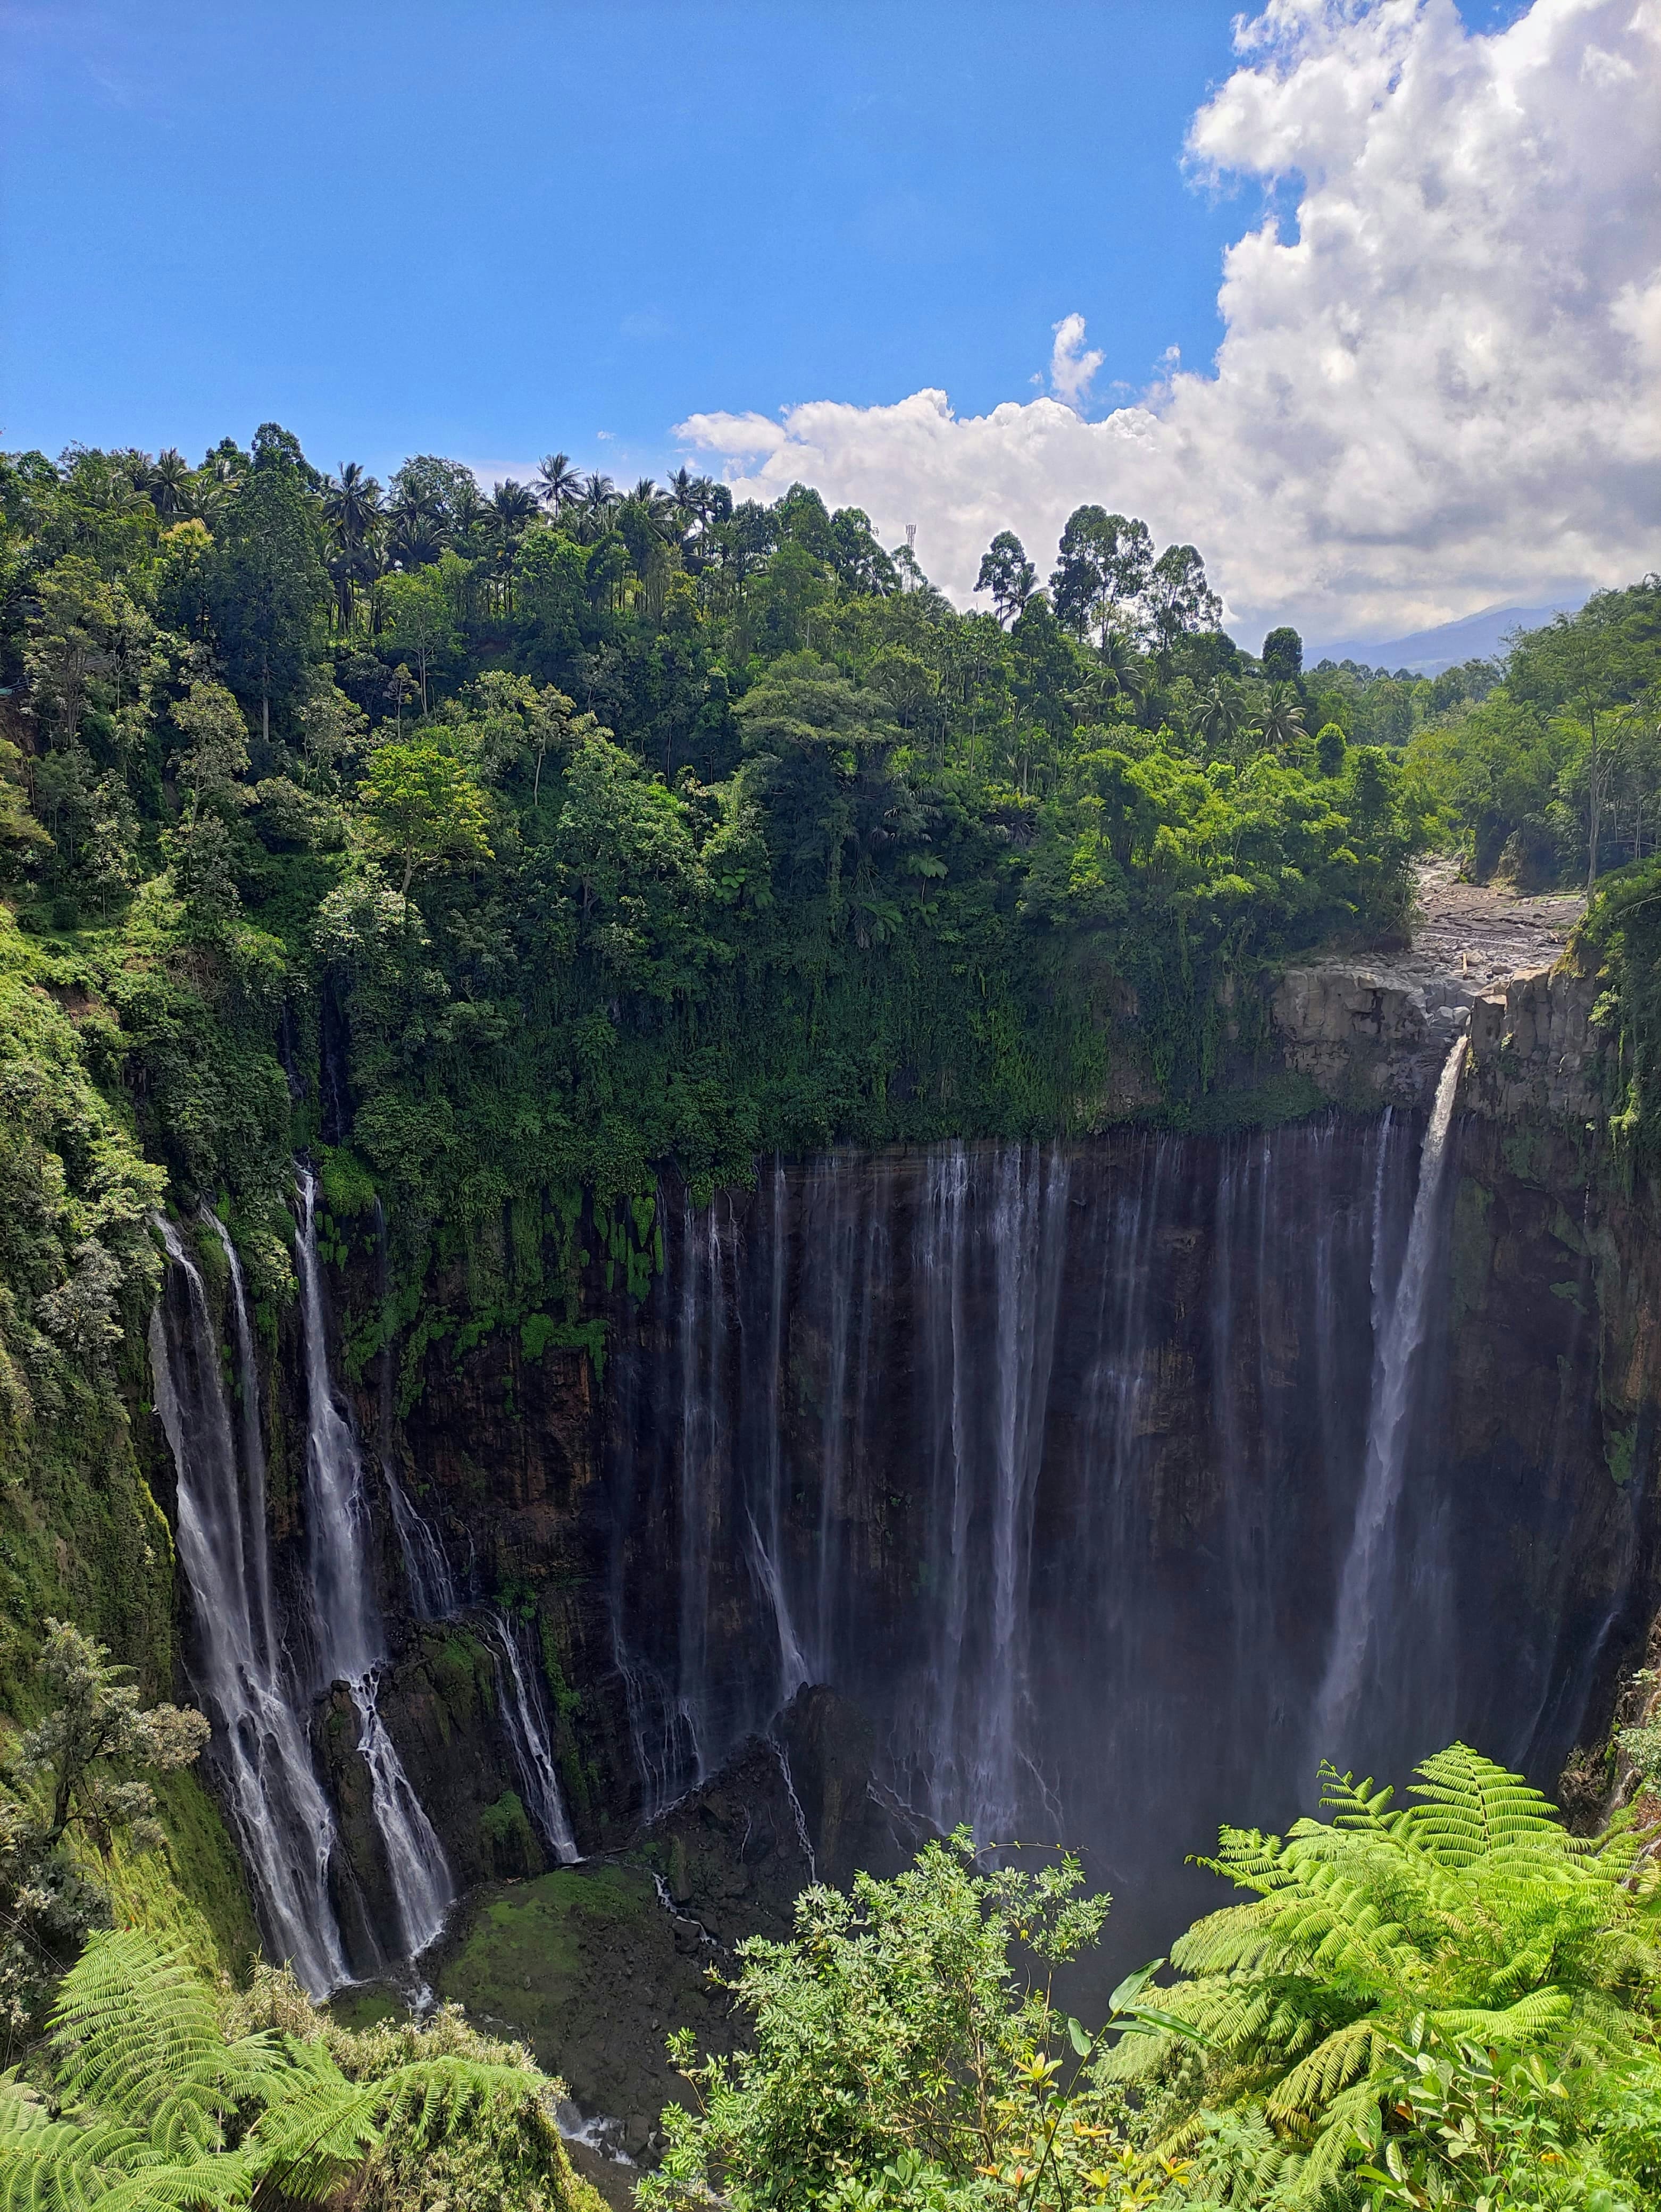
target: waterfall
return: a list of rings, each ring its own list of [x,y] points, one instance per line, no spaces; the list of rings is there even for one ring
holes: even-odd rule
[[[357,1441],[334,1395],[330,1372],[321,1270],[317,1248],[315,1179],[302,1164],[296,1170],[300,1218],[296,1245],[307,1401],[306,1494],[313,1637],[319,1689],[338,1680],[348,1685],[362,1724],[358,1747],[370,1777],[372,1812],[381,1840],[406,1955],[418,1955],[439,1934],[455,1892],[442,1847],[404,1770],[401,1759],[379,1712],[380,1671],[386,1657],[384,1628],[373,1578],[369,1500]]]
[[[666,1273],[640,1324],[614,1346],[610,1620],[645,1814],[660,1811],[751,1735],[766,1737],[800,1671],[861,1705],[876,1730],[878,1780],[943,1827],[966,1820],[985,1843],[1042,1838],[1111,1847],[1100,1877],[1156,1899],[1149,1869],[1177,1868],[1217,1818],[1269,1817],[1301,1778],[1309,1700],[1328,1626],[1324,1515],[1348,1511],[1362,1448],[1370,1349],[1366,1322],[1377,1130],[1329,1121],[1208,1143],[1138,1132],[1084,1146],[948,1143],[912,1153],[826,1155],[800,1170],[772,1165],[752,1195],[723,1194],[707,1209],[670,1197]],[[1163,1783],[1177,1757],[1205,1778],[1182,1802]],[[1391,1151],[1386,1207],[1393,1236],[1400,1176]]]
[[[265,1941],[274,1958],[288,1960],[312,1995],[322,1997],[350,1978],[328,1879],[337,1838],[330,1806],[315,1775],[301,1712],[281,1668],[267,1547],[257,1370],[240,1268],[222,1224],[208,1217],[228,1257],[241,1419],[240,1481],[236,1437],[221,1376],[219,1345],[199,1273],[171,1224],[155,1218],[174,1277],[185,1285],[186,1310],[182,1328],[164,1293],[152,1311],[149,1340],[156,1410],[170,1446],[177,1477],[177,1543],[192,1601],[191,1678],[214,1726],[210,1757],[252,1880]]]
[[[1086,1850],[1090,1878],[1117,1893],[1114,1942],[1149,1956],[1206,1904],[1185,1860],[1225,1821],[1273,1827],[1307,1798],[1317,1717],[1325,1753],[1362,1745],[1374,1772],[1397,1772],[1456,1733],[1544,1780],[1573,1743],[1638,1509],[1621,1498],[1620,1532],[1567,1456],[1585,1419],[1585,1315],[1545,1277],[1522,1319],[1535,1371],[1567,1378],[1535,1460],[1469,1395],[1473,1336],[1440,1329],[1457,1060],[1449,1062],[1423,1141],[1406,1116],[1342,1116],[1212,1137],[1126,1129],[1074,1144],[953,1143],[764,1165],[754,1190],[722,1192],[707,1208],[666,1191],[665,1274],[610,1341],[603,1472],[611,1646],[626,1699],[638,1806],[649,1817],[773,1725],[800,1673],[857,1706],[878,1784],[942,1826],[969,1820],[983,1841],[1061,1842]],[[1524,1194],[1487,1235],[1548,1243]]]
[[[1393,1297],[1386,1305],[1382,1292],[1382,1146],[1379,1184],[1375,1187],[1373,1255],[1374,1365],[1361,1487],[1339,1585],[1330,1652],[1315,1704],[1317,1756],[1342,1760],[1371,1662],[1378,1668],[1384,1592],[1391,1565],[1390,1538],[1402,1490],[1418,1357],[1428,1327],[1444,1168],[1467,1042],[1462,1034],[1451,1047],[1439,1079],[1423,1142],[1408,1240]]]
[[[771,1612],[778,1650],[779,1680],[776,1701],[781,1709],[811,1677],[794,1622],[782,1563],[782,1521],[783,1397],[788,1225],[787,1180],[782,1161],[775,1161],[769,1233],[770,1251],[765,1381],[760,1496],[748,1508],[748,1521],[754,1572]]]
[[[450,1620],[458,1613],[463,1601],[437,1530],[411,1504],[387,1455],[382,1457],[381,1468],[393,1529],[398,1539],[412,1615],[420,1621],[436,1622]]]
[[[380,1367],[380,1465],[393,1528],[398,1540],[412,1614],[419,1620],[435,1622],[452,1619],[461,1607],[461,1595],[439,1533],[411,1502],[399,1475],[393,1455],[393,1347],[396,1339],[389,1292],[386,1223],[379,1194],[374,1202],[383,1340]]]
[[[498,1700],[504,1727],[519,1773],[525,1804],[545,1844],[560,1864],[575,1863],[581,1856],[563,1802],[553,1757],[551,1729],[535,1666],[527,1673],[522,1661],[517,1627],[506,1615],[497,1612],[494,1618],[495,1636],[490,1639],[496,1666]]]
[[[234,1241],[219,1217],[205,1207],[203,1212],[226,1258],[229,1278],[240,1422],[242,1466],[246,1486],[243,1516],[248,1570],[246,1577],[252,1620],[257,1632],[259,1652],[268,1668],[275,1666],[278,1653],[271,1582],[266,1503],[266,1464],[259,1410],[259,1371],[242,1269]]]

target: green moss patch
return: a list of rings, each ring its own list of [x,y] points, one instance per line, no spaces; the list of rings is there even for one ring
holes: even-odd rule
[[[441,1996],[462,2002],[477,2025],[524,2039],[544,2066],[563,2076],[585,2112],[653,2118],[678,2092],[678,2080],[667,2065],[663,2040],[676,2026],[693,2025],[707,2045],[727,2048],[726,2002],[705,1972],[715,1955],[686,1923],[675,1920],[660,1906],[650,1875],[642,1869],[606,1864],[556,1869],[525,1883],[497,1886],[481,1893],[436,1978]]]

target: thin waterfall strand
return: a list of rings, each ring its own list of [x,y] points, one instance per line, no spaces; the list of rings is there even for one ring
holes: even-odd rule
[[[177,1476],[177,1542],[195,1623],[190,1672],[215,1728],[210,1756],[252,1881],[271,1955],[289,1961],[311,1995],[323,1996],[350,1979],[328,1879],[338,1838],[329,1803],[315,1775],[301,1711],[279,1668],[268,1559],[264,1540],[263,1454],[259,1437],[257,1383],[241,1274],[221,1224],[212,1224],[232,1260],[231,1286],[244,1419],[246,1499],[239,1484],[235,1435],[221,1378],[218,1346],[201,1278],[173,1225],[158,1218],[155,1224],[173,1270],[183,1279],[188,1308],[188,1346],[173,1341],[163,1299],[158,1299],[149,1324],[149,1349],[157,1413],[171,1448]]]
[[[529,1676],[522,1662],[518,1631],[506,1614],[496,1614],[491,1644],[496,1664],[497,1692],[504,1728],[519,1771],[525,1802],[543,1841],[560,1864],[575,1863],[581,1857],[557,1778],[546,1710],[532,1671]]]
[[[296,1243],[307,1403],[307,1486],[315,1650],[322,1685],[345,1680],[360,1718],[359,1749],[370,1777],[372,1811],[380,1832],[406,1955],[417,1955],[437,1936],[456,1893],[442,1847],[403,1766],[402,1760],[379,1711],[380,1670],[385,1660],[384,1628],[374,1589],[368,1540],[368,1503],[362,1458],[350,1425],[335,1400],[330,1371],[320,1263],[317,1248],[315,1178],[304,1165],[296,1168],[301,1218]]]
[[[461,1607],[461,1594],[438,1531],[411,1502],[399,1475],[393,1452],[393,1346],[395,1334],[390,1297],[386,1226],[384,1210],[378,1194],[374,1202],[383,1341],[380,1366],[380,1464],[392,1520],[402,1558],[411,1613],[417,1620],[432,1622],[451,1620]]]
[[[1378,1341],[1360,1494],[1340,1583],[1329,1657],[1315,1708],[1319,1756],[1340,1758],[1364,1687],[1369,1657],[1375,1650],[1378,1631],[1379,1587],[1388,1567],[1388,1539],[1403,1486],[1417,1360],[1428,1324],[1442,1181],[1466,1044],[1463,1034],[1453,1045],[1441,1073],[1421,1150],[1414,1208],[1400,1277]],[[1373,1279],[1377,1297],[1383,1226],[1378,1193],[1375,1194]]]

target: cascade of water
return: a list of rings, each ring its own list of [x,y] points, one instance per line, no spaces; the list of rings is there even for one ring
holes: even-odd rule
[[[676,1704],[677,1734],[684,1741],[684,1767],[695,1783],[707,1774],[703,1745],[707,1728],[709,1574],[718,1512],[718,1479],[725,1455],[725,1312],[721,1243],[716,1200],[705,1211],[701,1231],[689,1192],[684,1203],[679,1358],[681,1379],[678,1588],[678,1680]]]
[[[786,1583],[782,1549],[781,1505],[784,1486],[782,1386],[785,1359],[785,1296],[788,1234],[786,1176],[782,1161],[775,1160],[770,1214],[766,1376],[764,1389],[764,1440],[760,1498],[751,1502],[748,1512],[753,1570],[771,1609],[778,1650],[777,1706],[782,1708],[811,1677],[794,1621]]]
[[[1463,1035],[1452,1046],[1441,1073],[1421,1152],[1417,1188],[1399,1279],[1386,1308],[1378,1255],[1383,1239],[1382,1197],[1386,1145],[1381,1143],[1375,1201],[1373,1283],[1375,1323],[1375,1361],[1361,1488],[1339,1586],[1331,1647],[1314,1708],[1318,1756],[1341,1759],[1377,1644],[1389,1541],[1403,1482],[1417,1358],[1427,1328],[1444,1168],[1466,1046]]]
[[[979,1703],[981,1741],[975,1764],[971,1818],[983,1838],[1009,1839],[1020,1816],[1019,1770],[1031,1767],[1031,1730],[1025,1726],[1030,1673],[1032,1511],[1043,1447],[1065,1235],[1068,1176],[1058,1147],[1047,1158],[1013,1146],[1001,1152],[992,1223],[997,1342],[991,1471],[991,1607],[988,1676]]]
[[[1425,1145],[1401,1115],[1367,1126],[1347,1116],[1220,1139],[1123,1133],[1054,1150],[961,1144],[764,1169],[757,1188],[700,1209],[671,1201],[665,1279],[613,1352],[611,1624],[644,1804],[654,1812],[770,1723],[793,1638],[806,1669],[867,1717],[879,1783],[940,1823],[1082,1844],[1150,1951],[1196,1904],[1177,1869],[1215,1820],[1281,1821],[1308,1777],[1311,1717],[1323,1676],[1382,1772],[1457,1731],[1522,1761],[1564,1741],[1585,1699],[1578,1660],[1501,1666],[1469,1620],[1490,1593],[1459,1547],[1488,1501],[1446,1481],[1419,1444],[1445,1382],[1437,1346],[1438,1258],[1451,1176],[1451,1074]],[[1548,1532],[1578,1506],[1530,1492],[1506,1528]],[[1376,1623],[1346,1692],[1335,1609]],[[1543,1606],[1536,1572],[1506,1650],[1527,1644]],[[1540,1317],[1572,1352],[1579,1311],[1559,1298]],[[1567,1455],[1582,1397],[1561,1404]]]
[[[851,1218],[841,1201],[845,1179],[833,1155],[813,1170],[805,1200],[805,1233],[815,1239],[816,1275],[822,1274],[828,1310],[826,1326],[826,1376],[821,1413],[819,1447],[819,1489],[815,1574],[812,1603],[814,1678],[824,1680],[833,1645],[833,1620],[837,1577],[837,1516],[844,1483],[846,1405],[852,1304],[855,1278]]]
[[[251,1613],[261,1657],[269,1668],[275,1668],[279,1651],[275,1626],[266,1507],[266,1462],[259,1408],[259,1370],[242,1270],[234,1243],[219,1217],[204,1206],[203,1212],[223,1252],[228,1269],[240,1422],[240,1426],[244,1489],[242,1512]]]
[[[1062,1288],[1069,1182],[1063,1156],[1010,1145],[973,1155],[957,1145],[930,1156],[915,1227],[912,1313],[926,1396],[922,1443],[928,1480],[926,1557],[929,1590],[925,1676],[913,1716],[902,1723],[895,1757],[901,1780],[941,1825],[968,1819],[984,1838],[1007,1838],[1035,1792],[1043,1797],[1027,1724],[1031,1686],[1032,1528]],[[984,1327],[991,1358],[977,1341]]]
[[[321,1269],[317,1247],[315,1179],[302,1164],[296,1170],[301,1215],[296,1245],[307,1406],[307,1496],[314,1641],[320,1687],[339,1679],[349,1685],[362,1724],[358,1747],[369,1772],[373,1814],[380,1836],[406,1953],[418,1955],[439,1934],[455,1890],[441,1845],[405,1771],[399,1754],[378,1711],[379,1673],[385,1658],[384,1629],[374,1590],[369,1547],[368,1504],[362,1458],[353,1431],[335,1400],[330,1371]]]
[[[581,1856],[563,1798],[553,1757],[550,1725],[534,1663],[528,1675],[522,1660],[516,1626],[500,1612],[495,1617],[496,1636],[492,1638],[499,1704],[528,1810],[544,1841],[559,1863],[575,1863]]]
[[[386,1223],[379,1195],[374,1201],[382,1320],[383,1346],[380,1363],[380,1465],[392,1524],[399,1542],[411,1611],[418,1620],[440,1621],[453,1618],[461,1607],[461,1595],[437,1529],[413,1505],[399,1476],[392,1445],[394,1431],[392,1348],[395,1338],[390,1300]]]
[[[969,1421],[965,1392],[972,1347],[967,1340],[965,1306],[966,1221],[970,1174],[966,1149],[957,1142],[930,1155],[915,1238],[918,1323],[926,1382],[928,1522],[926,1541],[932,1586],[925,1695],[917,1716],[922,1735],[911,1754],[930,1816],[939,1826],[950,1826],[947,1808],[958,1796],[960,1682],[970,1609],[970,1528],[972,1501],[967,1461]]]
[[[349,1973],[328,1880],[337,1837],[329,1805],[313,1770],[305,1727],[280,1668],[265,1528],[263,1449],[259,1433],[257,1370],[240,1266],[222,1224],[212,1220],[231,1263],[232,1307],[243,1409],[243,1486],[239,1482],[235,1436],[221,1377],[219,1347],[199,1273],[172,1225],[158,1217],[155,1224],[187,1297],[187,1327],[181,1336],[164,1297],[157,1300],[149,1324],[149,1349],[157,1413],[169,1443],[177,1475],[177,1541],[192,1602],[192,1676],[215,1727],[210,1755],[253,1885],[271,1954],[289,1960],[310,1993],[319,1997],[348,1981]]]
[[[389,1460],[382,1459],[382,1473],[392,1525],[398,1539],[412,1613],[416,1619],[431,1623],[453,1619],[461,1607],[462,1598],[436,1528],[412,1505]]]

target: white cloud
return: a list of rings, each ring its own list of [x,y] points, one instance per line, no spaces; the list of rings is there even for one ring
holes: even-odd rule
[[[991,533],[1013,526],[1043,564],[1070,507],[1088,498],[1146,516],[1157,537],[1197,542],[1244,629],[1288,614],[1314,635],[1398,634],[1497,602],[1548,599],[1569,580],[1621,581],[1661,563],[1661,0],[1539,0],[1503,31],[1472,35],[1449,0],[1275,0],[1237,30],[1238,67],[1193,120],[1187,151],[1197,177],[1299,180],[1295,224],[1266,219],[1228,249],[1219,300],[1226,332],[1211,374],[1168,366],[1141,401],[1087,424],[1074,410],[1098,365],[1077,315],[1057,324],[1050,396],[959,420],[939,390],[868,409],[824,399],[788,408],[779,422],[757,414],[694,415],[679,434],[723,461],[739,495],[772,496],[798,477],[868,510],[887,536],[915,516],[924,566],[962,599]]]
[[[1086,350],[1086,319],[1082,314],[1073,312],[1053,325],[1054,340],[1049,379],[1055,395],[1074,408],[1080,408],[1088,398],[1090,386],[1105,356],[1101,350]]]

